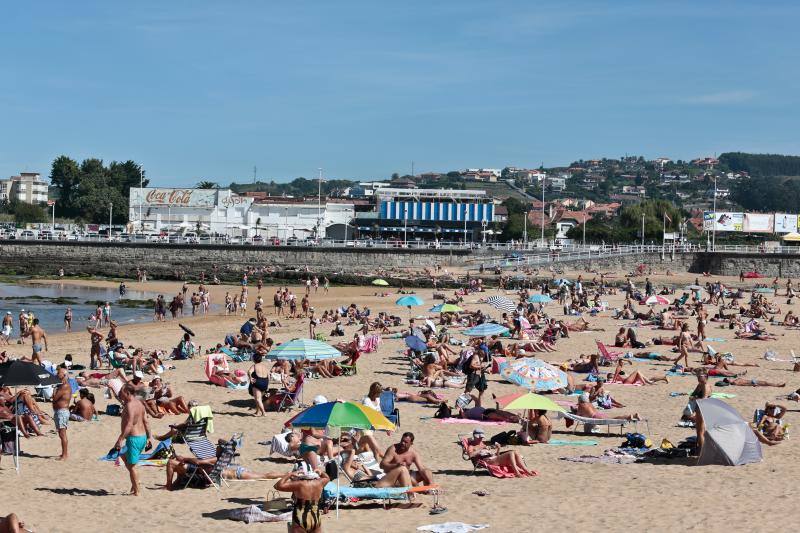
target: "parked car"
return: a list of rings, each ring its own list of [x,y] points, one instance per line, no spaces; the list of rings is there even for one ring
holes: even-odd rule
[[[280,238],[276,237],[271,237],[269,240],[269,244],[273,246],[280,246],[281,242]],[[288,240],[287,238],[287,244],[292,244],[289,242],[292,238],[291,236]]]
[[[36,235],[33,231],[29,230],[22,230],[19,235],[20,239],[27,240],[32,240],[36,239]]]

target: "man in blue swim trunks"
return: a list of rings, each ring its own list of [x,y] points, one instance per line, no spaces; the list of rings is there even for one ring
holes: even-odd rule
[[[120,390],[119,399],[124,405],[121,422],[121,432],[114,449],[119,452],[124,444],[127,450],[121,456],[129,473],[131,484],[131,495],[140,496],[138,474],[134,466],[139,462],[140,456],[150,444],[151,434],[144,403],[145,392],[135,390],[131,385],[127,384]]]
[[[47,339],[45,331],[39,326],[39,318],[34,318],[32,322],[32,326],[25,331],[22,336],[23,338],[29,336],[32,338],[32,356],[31,358],[33,363],[41,365],[42,363],[40,355],[42,351],[48,349]]]

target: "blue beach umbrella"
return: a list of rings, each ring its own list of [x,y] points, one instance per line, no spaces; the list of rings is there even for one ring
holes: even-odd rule
[[[294,361],[301,360],[316,361],[333,358],[341,356],[341,352],[326,343],[311,339],[293,339],[277,346],[270,351],[266,357],[269,359]]]
[[[408,295],[410,296],[405,296],[398,299],[395,303],[399,306],[409,307],[414,306],[419,306],[424,304],[423,300],[417,296],[413,295]]]
[[[554,283],[557,286],[566,285],[570,285],[572,284],[569,280],[562,278],[555,280]]]
[[[528,298],[528,302],[535,303],[547,303],[552,302],[552,298],[547,295],[543,294],[537,294],[533,295]]]
[[[510,331],[507,327],[494,323],[486,323],[464,330],[463,334],[473,337],[482,337],[496,335],[501,335]]]
[[[427,350],[427,344],[416,335],[410,335],[404,338],[405,343],[412,351],[422,352]]]

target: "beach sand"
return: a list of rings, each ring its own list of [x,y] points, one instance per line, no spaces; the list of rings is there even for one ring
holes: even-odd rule
[[[534,478],[499,480],[482,473],[475,475],[456,444],[458,433],[470,433],[475,424],[442,424],[431,418],[434,408],[401,402],[402,430],[415,432],[417,448],[444,491],[440,501],[449,512],[430,516],[431,496],[420,496],[418,506],[386,509],[372,502],[343,507],[338,521],[333,512],[324,516],[325,532],[415,531],[418,526],[449,521],[491,524],[490,532],[546,530],[559,531],[683,531],[738,531],[768,528],[789,529],[797,514],[786,506],[792,492],[789,485],[800,473],[792,440],[764,450],[764,462],[743,467],[689,466],[685,460],[673,464],[593,465],[559,461],[559,457],[601,453],[607,448],[619,445],[623,438],[566,434],[563,421],[554,421],[555,439],[596,439],[598,447],[538,446],[515,448],[540,475]],[[119,417],[103,416],[96,422],[69,424],[70,460],[58,463],[59,441],[49,425],[46,436],[23,441],[22,473],[15,474],[12,458],[4,455],[0,468],[0,516],[14,511],[39,532],[72,531],[100,532],[119,531],[287,531],[284,523],[250,525],[225,519],[226,510],[262,502],[275,482],[233,482],[221,491],[190,489],[167,493],[162,468],[140,468],[144,494],[138,498],[125,495],[130,486],[125,468],[96,460],[112,447],[119,432]],[[288,471],[290,465],[268,460],[268,448],[258,444],[278,432],[290,415],[278,413],[255,419],[243,405],[247,391],[232,391],[206,383],[202,359],[173,362],[177,368],[163,375],[179,395],[210,404],[215,413],[215,438],[229,437],[233,432],[245,432],[240,463],[256,471]],[[786,359],[799,334],[776,326],[768,328],[780,338],[769,342],[733,340],[733,332],[710,323],[707,335],[726,339],[713,344],[718,350],[734,352],[738,361],[759,362],[762,367],[749,369],[748,376],[789,383],[785,389],[733,387],[719,389],[737,396],[729,401],[748,420],[754,409],[800,386],[800,375],[791,372],[791,364],[763,361],[763,353],[770,348]],[[650,437],[656,445],[664,437],[676,444],[695,430],[675,427],[688,398],[670,397],[669,392],[690,392],[696,383],[693,377],[675,377],[669,383],[643,387],[607,386],[616,399],[627,406],[610,413],[638,412],[649,420]],[[305,403],[317,395],[360,401],[374,380],[401,390],[414,390],[404,382],[407,365],[396,357],[402,340],[385,340],[377,353],[362,355],[357,376],[307,381]],[[408,310],[394,306],[395,293],[377,298],[375,287],[335,287],[328,295],[312,294],[312,304],[318,311],[353,302],[408,317]],[[558,342],[558,352],[541,355],[545,360],[559,361],[594,352],[596,339],[611,343],[620,324],[604,315],[590,320],[606,332],[580,333]],[[122,326],[119,335],[126,344],[166,350],[176,345],[182,333],[175,321]],[[49,331],[50,349],[46,357],[58,364],[67,352],[88,366],[89,336],[77,320],[74,334]],[[218,316],[181,318],[197,333],[196,342],[205,348],[222,341],[225,333],[237,331],[243,318]],[[276,342],[307,335],[307,320],[284,321],[287,326],[270,331]],[[131,288],[174,294],[181,286],[176,282],[151,282],[144,284],[130,283]],[[182,415],[150,421],[156,435],[184,419]],[[519,389],[492,376],[488,393],[505,394]],[[647,376],[663,373],[666,367],[658,363],[635,364]],[[696,275],[652,278],[680,285],[692,282]],[[475,309],[477,298],[499,293],[494,288],[483,294],[466,296],[466,308]],[[785,402],[791,410],[785,417],[791,426],[798,420],[798,403]],[[382,447],[399,440],[397,433],[376,435]],[[212,286],[212,301],[222,303],[226,287]],[[269,317],[274,286],[262,290]],[[639,328],[640,340],[667,332]],[[98,410],[103,411],[108,400],[95,388]],[[13,354],[28,354],[29,346],[11,345]],[[450,404],[461,390],[444,390]],[[432,305],[430,289],[416,292]],[[562,316],[557,304],[549,304],[552,316]],[[485,428],[488,435],[515,426]],[[101,281],[74,281],[80,284],[107,285]],[[777,298],[783,313],[788,309],[784,298]],[[614,306],[622,302],[619,296],[608,298]],[[479,489],[489,493],[483,497],[471,494]],[[323,325],[318,330],[327,334],[331,325]],[[251,306],[257,289],[251,285]],[[231,365],[246,370],[250,363]]]

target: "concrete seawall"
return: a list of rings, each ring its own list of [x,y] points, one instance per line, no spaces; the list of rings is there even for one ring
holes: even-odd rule
[[[5,241],[0,244],[0,271],[7,274],[34,275],[55,275],[59,268],[64,268],[66,275],[83,276],[135,277],[137,267],[146,270],[151,278],[175,279],[183,272],[194,278],[203,269],[210,276],[215,266],[222,280],[238,280],[247,267],[273,266],[280,269],[290,267],[305,268],[318,272],[345,272],[350,274],[373,271],[378,268],[402,268],[421,269],[439,264],[445,267],[460,266],[470,254],[470,250],[436,250],[357,248],[277,247],[202,245],[191,246],[148,243],[28,241]]]
[[[281,270],[294,267],[329,274],[337,273],[355,281],[357,274],[373,272],[379,268],[406,268],[417,270],[434,267],[437,263],[443,267],[467,267],[474,272],[478,267],[485,252],[464,250],[288,247],[200,245],[191,246],[148,243],[29,241],[1,241],[0,246],[0,272],[7,274],[54,276],[61,267],[69,276],[135,277],[137,267],[146,269],[151,278],[174,279],[187,275],[192,278],[204,270],[210,276],[215,267],[222,281],[237,281],[246,268],[266,266]],[[654,253],[555,262],[550,264],[579,270],[611,272],[621,277],[643,263],[658,271],[671,270],[736,276],[741,271],[757,271],[766,276],[800,277],[800,256],[785,254],[748,254],[689,252],[663,257]],[[275,277],[292,277],[290,272]],[[546,270],[549,264],[539,266],[540,270]]]

